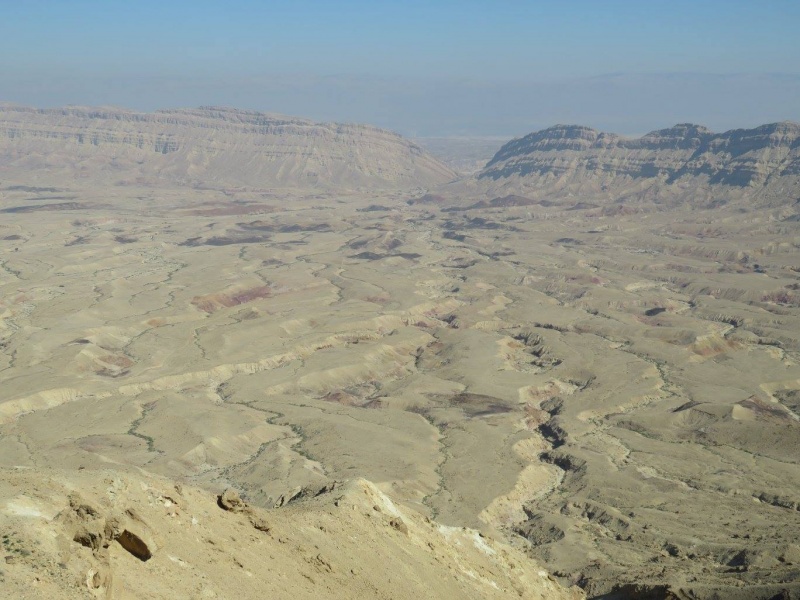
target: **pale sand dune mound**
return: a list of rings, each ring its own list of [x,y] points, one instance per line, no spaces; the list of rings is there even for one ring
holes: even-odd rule
[[[121,599],[228,598],[232,599],[269,598],[477,598],[578,599],[586,597],[578,588],[566,590],[523,553],[469,529],[442,526],[393,502],[365,479],[286,494],[283,508],[272,510],[253,508],[232,489],[218,496],[158,477],[105,471],[71,473],[10,468],[0,471],[0,524],[5,561],[0,578],[5,598],[110,598]]]

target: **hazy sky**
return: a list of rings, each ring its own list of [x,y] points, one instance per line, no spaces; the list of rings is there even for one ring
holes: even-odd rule
[[[800,120],[800,1],[796,0],[639,0],[621,1],[411,0],[179,1],[0,0],[0,100],[39,106],[112,104],[141,109],[220,104],[323,119],[369,122],[413,135],[517,135],[558,122],[575,122],[624,133],[639,133],[685,121],[700,122],[718,130],[785,119]]]

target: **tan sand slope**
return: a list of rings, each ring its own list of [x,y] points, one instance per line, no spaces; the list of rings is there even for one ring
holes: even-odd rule
[[[239,599],[274,598],[399,598],[511,598],[575,600],[585,597],[579,589],[565,590],[522,553],[472,530],[442,526],[396,504],[365,479],[329,486],[310,499],[300,499],[272,511],[250,508],[228,492],[220,503],[213,494],[157,477],[105,471],[71,473],[5,468],[0,476],[0,527],[4,560],[0,569],[0,587],[5,598],[77,598],[152,599],[198,598]]]

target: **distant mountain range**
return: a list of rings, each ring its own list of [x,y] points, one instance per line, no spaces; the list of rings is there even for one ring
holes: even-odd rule
[[[652,132],[638,139],[631,139],[581,126],[559,125],[535,132],[505,144],[476,177],[480,180],[502,183],[512,181],[531,187],[551,187],[593,181],[608,185],[648,179],[668,184],[700,178],[703,183],[742,187],[759,187],[779,178],[800,176],[800,123],[781,122],[750,129],[738,129],[718,134],[698,125],[684,124]]]
[[[87,178],[116,183],[141,183],[170,181],[180,185],[308,188],[321,189],[385,189],[435,186],[455,178],[454,172],[410,141],[394,133],[366,125],[319,123],[294,117],[215,107],[141,113],[122,109],[72,107],[52,109],[38,109],[13,105],[0,105],[0,176],[18,172],[38,171],[42,176],[61,176]]]
[[[216,107],[168,110],[144,113],[115,108],[74,107],[42,109],[0,104],[0,178],[35,172],[43,181],[77,177],[109,184],[172,184],[205,187],[292,188],[324,190],[436,189],[459,178],[454,171],[414,143],[397,134],[368,125],[324,123],[280,115]],[[634,139],[575,125],[557,125],[506,143],[478,173],[444,188],[456,194],[547,195],[590,193],[616,198],[623,194],[657,190],[659,194],[675,191],[725,189],[727,195],[745,195],[765,189],[787,192],[786,184],[800,186],[800,123],[781,122],[748,129],[739,129],[717,134],[700,125],[681,124]],[[799,186],[792,196],[800,197]]]

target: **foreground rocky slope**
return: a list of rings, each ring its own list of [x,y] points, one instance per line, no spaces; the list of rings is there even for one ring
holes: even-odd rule
[[[441,526],[410,510],[400,508],[368,481],[358,480],[314,490],[310,500],[296,492],[297,500],[274,511],[250,507],[231,489],[218,496],[154,476],[125,474],[118,471],[72,472],[4,468],[0,472],[0,526],[4,559],[0,573],[0,587],[5,598],[112,598],[116,599],[243,598],[511,598],[575,600],[585,597],[579,589],[565,590],[522,553],[472,530]]]
[[[515,183],[522,186],[555,189],[578,186],[583,190],[614,191],[634,183],[640,186],[658,184],[669,186],[709,184],[757,189],[780,180],[795,184],[800,174],[800,124],[781,122],[750,129],[740,129],[717,134],[699,125],[680,124],[671,128],[652,132],[638,139],[630,139],[580,126],[558,125],[512,141],[503,146],[477,177],[485,183]]]
[[[157,180],[214,187],[371,188],[401,188],[433,185],[446,182],[455,177],[452,171],[411,142],[394,133],[365,125],[318,123],[298,118],[223,108],[207,108],[140,113],[114,108],[86,108],[74,107],[42,110],[12,105],[0,105],[0,175],[36,170],[40,182],[91,178],[110,183],[150,182]]]

